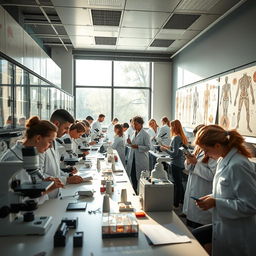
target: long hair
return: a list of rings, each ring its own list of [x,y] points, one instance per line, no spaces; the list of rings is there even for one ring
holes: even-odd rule
[[[246,148],[244,144],[244,138],[235,130],[231,130],[227,131],[225,130],[221,127],[217,125],[209,125],[200,129],[197,134],[196,137],[195,143],[200,146],[204,145],[209,147],[213,147],[217,143],[225,147],[230,151],[233,147],[237,149],[239,153],[245,156],[246,157],[251,157],[251,152],[249,152]]]
[[[149,127],[151,127],[152,128],[151,122],[152,123],[153,121],[156,125],[157,128],[158,126],[155,119],[150,119],[148,122]]]
[[[46,137],[50,135],[51,132],[57,132],[58,129],[56,125],[55,125],[51,122],[47,120],[39,120],[41,119],[37,116],[33,116],[27,121],[26,126],[25,138],[30,139],[34,137],[34,136],[41,135],[42,137]]]
[[[182,143],[186,145],[187,143],[188,145],[188,141],[185,135],[181,124],[179,120],[174,120],[170,122],[171,132],[171,136],[175,136],[179,135],[181,137],[182,141]]]

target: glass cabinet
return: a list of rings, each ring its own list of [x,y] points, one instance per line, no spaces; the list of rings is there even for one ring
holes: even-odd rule
[[[30,94],[30,116],[40,116],[41,105],[40,100],[40,88],[39,81],[38,77],[35,76],[30,74],[29,76]]]
[[[41,119],[43,119],[48,120],[50,116],[50,112],[49,95],[49,84],[48,84],[42,80],[41,81]]]
[[[26,120],[29,116],[29,106],[28,77],[28,72],[25,71],[21,68],[17,66],[15,68],[15,100],[16,98],[15,105],[15,116],[17,117],[17,121],[16,128],[24,128]]]
[[[0,56],[0,129],[13,129],[17,120],[15,116],[14,118],[13,112],[14,108],[14,99],[13,95],[14,91],[14,76],[13,67],[14,65],[4,59],[3,60]]]

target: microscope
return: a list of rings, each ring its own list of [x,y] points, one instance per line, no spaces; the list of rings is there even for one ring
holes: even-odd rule
[[[61,158],[61,162],[63,159],[63,161],[66,165],[73,166],[77,163],[79,162],[79,160],[76,154],[73,152],[72,147],[72,142],[70,138],[65,138],[63,141],[63,145],[65,148],[66,152],[68,156],[64,156]]]
[[[0,171],[1,175],[0,184],[0,236],[23,235],[44,235],[52,225],[52,217],[46,216],[35,216],[33,211],[37,209],[37,202],[33,199],[38,198],[42,195],[42,192],[44,192],[53,185],[53,181],[43,181],[44,178],[39,169],[39,157],[35,148],[33,147],[27,147],[22,149],[23,161],[18,161],[0,162]],[[20,172],[26,171],[30,177],[30,181],[21,183],[20,180],[15,179],[15,176]]]
[[[160,146],[161,146],[163,145],[162,140],[166,138],[167,138],[167,133],[164,133],[164,134],[159,137],[161,138],[156,139],[155,137],[154,141],[155,143],[154,147],[154,151],[155,153],[162,152],[161,148],[160,150]]]

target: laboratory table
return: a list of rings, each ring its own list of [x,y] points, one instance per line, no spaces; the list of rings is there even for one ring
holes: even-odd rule
[[[51,255],[58,256],[82,255],[85,256],[98,256],[102,255],[111,256],[134,255],[141,256],[145,255],[150,256],[156,255],[163,256],[167,255],[184,256],[188,255],[205,256],[207,254],[190,232],[174,212],[148,212],[146,218],[142,219],[138,219],[139,225],[146,224],[169,225],[173,225],[186,235],[191,239],[191,243],[166,245],[162,246],[153,246],[149,244],[143,232],[139,230],[139,237],[115,238],[108,238],[102,239],[101,227],[102,213],[98,212],[89,214],[88,211],[102,209],[103,196],[100,192],[100,182],[101,184],[100,174],[96,169],[96,161],[97,157],[102,157],[102,155],[96,152],[92,152],[87,158],[93,162],[92,168],[86,169],[83,164],[77,166],[81,173],[93,174],[94,178],[91,182],[75,185],[76,184],[68,185],[61,192],[61,198],[48,200],[35,211],[36,216],[53,216],[52,226],[44,236],[26,236],[0,237],[1,256],[35,256]],[[128,201],[131,201],[136,210],[141,210],[139,199],[135,194],[125,170],[122,174],[114,175],[115,184],[114,188],[114,192],[111,197],[111,211],[115,212],[118,211],[117,203],[120,199],[120,192],[122,188],[127,188]],[[77,230],[70,229],[68,235],[68,239],[65,247],[54,248],[53,243],[54,234],[63,217],[79,217]],[[87,208],[85,212],[67,212],[66,209],[68,202],[87,202]],[[73,248],[73,233],[76,231],[84,231],[83,247],[79,248]],[[74,196],[76,192],[83,189],[94,189],[96,192],[92,198]],[[103,160],[101,162],[102,168],[109,167],[107,161]],[[119,159],[116,169],[124,169]]]

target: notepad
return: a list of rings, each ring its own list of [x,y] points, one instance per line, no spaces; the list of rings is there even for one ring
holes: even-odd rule
[[[161,225],[157,225],[143,224],[145,225],[140,225],[140,228],[149,239],[152,243],[154,245],[174,244],[181,243],[188,243],[192,241],[186,235],[182,235],[178,233],[175,233]]]

